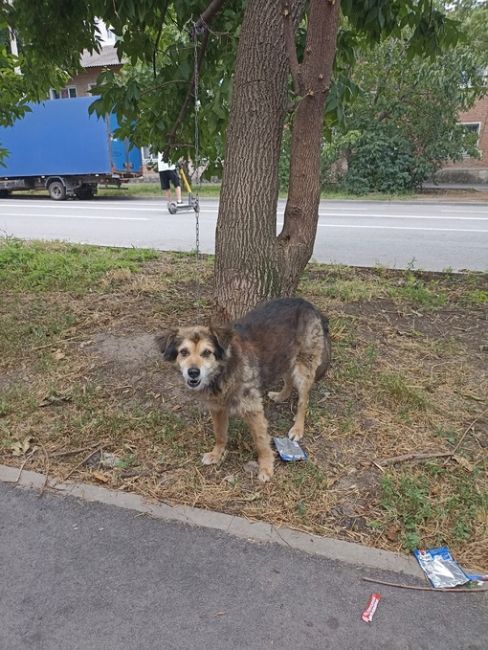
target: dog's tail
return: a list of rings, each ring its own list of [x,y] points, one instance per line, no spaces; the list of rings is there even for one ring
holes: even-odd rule
[[[320,312],[320,316],[323,333],[324,345],[321,364],[319,366],[316,371],[315,380],[322,379],[330,365],[331,361],[331,345],[329,329],[329,323],[327,318]]]

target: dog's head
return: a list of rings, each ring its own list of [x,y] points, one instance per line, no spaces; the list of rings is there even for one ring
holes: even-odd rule
[[[214,377],[218,374],[230,353],[230,347],[233,331],[230,327],[206,327],[196,326],[165,331],[155,339],[163,355],[164,360],[176,363],[181,372],[187,387],[193,390],[202,390],[210,385]]]

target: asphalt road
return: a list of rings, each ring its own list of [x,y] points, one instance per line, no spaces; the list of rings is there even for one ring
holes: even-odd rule
[[[275,648],[281,650],[486,650],[488,635],[488,599],[486,594],[445,594],[379,587],[360,581],[363,575],[407,583],[413,579],[355,567],[294,551],[274,544],[259,544],[233,538],[221,532],[148,518],[127,510],[46,493],[40,498],[36,492],[0,483],[0,649],[5,650],[227,650]],[[381,590],[382,599],[371,624],[359,619],[372,591]]]
[[[392,268],[416,268],[439,271],[446,268],[488,271],[488,204],[464,203],[398,202],[323,201],[320,206],[318,230],[313,259],[322,262],[369,266],[381,265]],[[150,247],[162,250],[191,250],[195,248],[194,212],[190,211],[169,215],[164,202],[158,199],[114,199],[102,197],[90,202],[72,201],[57,203],[42,197],[0,199],[0,233],[27,239],[65,240],[73,242],[120,246]],[[200,243],[202,252],[213,253],[218,200],[202,199],[200,218]],[[282,223],[284,202],[280,201],[278,209],[278,229]]]

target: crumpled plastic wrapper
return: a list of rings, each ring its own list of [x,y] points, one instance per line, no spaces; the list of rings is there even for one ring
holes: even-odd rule
[[[427,550],[416,550],[413,552],[422,569],[430,581],[434,588],[451,588],[468,583],[469,579],[461,568],[452,557],[448,548],[446,546]]]
[[[297,441],[293,441],[287,437],[279,438],[281,437],[273,437],[273,441],[281,459],[288,462],[300,460],[306,460],[307,456],[305,452],[301,448]]]

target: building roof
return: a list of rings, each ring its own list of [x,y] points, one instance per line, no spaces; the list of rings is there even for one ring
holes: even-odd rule
[[[119,59],[115,45],[110,44],[102,47],[99,53],[95,52],[91,53],[86,50],[81,54],[81,66],[84,68],[117,66],[122,64],[122,61]]]

